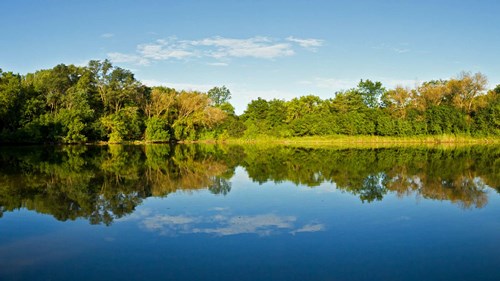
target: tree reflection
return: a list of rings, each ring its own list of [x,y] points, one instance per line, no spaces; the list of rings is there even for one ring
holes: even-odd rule
[[[352,149],[330,148],[304,148],[281,146],[264,147],[260,146],[176,145],[154,145],[136,146],[110,145],[106,146],[16,147],[0,149],[0,217],[6,212],[23,208],[50,215],[59,220],[85,219],[94,224],[111,224],[113,220],[131,213],[146,198],[152,196],[166,196],[171,193],[207,189],[214,194],[227,195],[232,189],[231,179],[237,166],[243,167],[251,179],[259,183],[288,181],[300,185],[315,187],[323,183],[332,183],[337,189],[358,196],[363,203],[381,200],[390,193],[400,196],[413,196],[436,200],[447,200],[464,208],[482,207],[487,204],[489,187],[500,190],[500,147],[426,148]]]
[[[336,188],[350,193],[357,196],[364,202],[371,202],[375,200],[381,200],[388,192],[395,193],[399,197],[413,195],[427,199],[442,200],[448,200],[465,208],[475,207],[480,208],[486,205],[488,200],[487,194],[488,186],[499,191],[500,169],[500,148],[496,147],[424,148],[351,149],[331,148],[309,149],[282,146],[265,148],[254,146],[245,149],[247,157],[243,164],[252,179],[260,183],[271,181],[277,182],[290,181],[298,185],[304,185],[313,187],[325,182],[335,183]]]
[[[0,216],[6,211],[24,208],[51,215],[62,221],[83,218],[94,224],[111,224],[113,220],[131,213],[148,196],[165,196],[178,190],[191,190],[221,186],[221,188],[211,190],[215,193],[228,194],[231,185],[222,186],[218,176],[227,173],[232,174],[226,162],[219,158],[220,151],[202,149],[198,146],[183,147],[179,146],[171,147],[167,145],[137,146],[127,146],[111,145],[109,146],[71,146],[30,149],[25,147],[2,150],[0,154]]]

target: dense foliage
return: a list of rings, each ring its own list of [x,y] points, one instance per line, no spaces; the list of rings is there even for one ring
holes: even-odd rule
[[[493,90],[486,91],[487,79],[480,73],[463,73],[446,81],[441,80],[425,82],[412,89],[400,87],[388,90],[379,82],[362,79],[356,88],[335,93],[331,99],[322,99],[313,95],[303,96],[287,101],[278,99],[266,100],[261,98],[251,101],[241,116],[236,115],[230,102],[231,92],[225,87],[215,87],[207,92],[183,91],[162,87],[148,87],[139,82],[131,71],[114,66],[107,61],[91,61],[85,67],[60,64],[53,68],[23,75],[0,71],[0,142],[53,143],[74,143],[104,141],[115,143],[134,140],[158,142],[194,140],[224,140],[228,138],[255,138],[261,136],[285,137],[327,135],[358,135],[407,136],[453,134],[477,136],[498,136],[500,132],[500,84]]]
[[[193,140],[202,138],[217,125],[227,118],[225,100],[230,99],[230,92],[225,87],[212,89],[209,94],[192,91],[178,91],[163,87],[148,87],[136,80],[132,72],[118,67],[113,67],[109,61],[90,61],[87,67],[68,66],[61,64],[51,69],[38,71],[24,76],[0,71],[0,141],[5,142],[59,143],[75,143],[91,141],[108,141],[112,143],[133,140],[162,141],[181,140]],[[212,100],[220,102],[220,104],[213,104]]]
[[[251,102],[241,117],[246,127],[245,136],[251,139],[260,135],[269,135],[279,137],[327,135],[367,135],[390,136],[408,136],[454,134],[477,136],[500,136],[500,85],[491,91],[486,91],[487,80],[483,74],[461,73],[458,77],[445,81],[435,81],[425,82],[412,89],[398,86],[394,89],[386,90],[381,83],[368,80],[361,80],[357,87],[336,93],[333,98],[324,100],[314,95],[303,96],[287,101],[276,99],[268,101],[260,98]]]

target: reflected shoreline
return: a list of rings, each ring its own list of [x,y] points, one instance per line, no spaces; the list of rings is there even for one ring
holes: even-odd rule
[[[500,180],[500,146],[469,146],[449,148],[404,147],[378,148],[356,148],[280,146],[195,144],[187,145],[153,144],[149,145],[137,145],[13,147],[0,149],[0,214],[22,208],[50,215],[61,221],[83,218],[94,224],[110,224],[115,220],[130,214],[148,197],[164,197],[179,191],[209,190],[212,194],[224,196],[231,192],[232,185],[231,180],[237,167],[242,167],[252,181],[261,184],[268,182],[280,183],[291,182],[298,186],[316,187],[324,183],[331,183],[336,189],[356,196],[364,203],[383,200],[385,195],[394,194],[400,197],[412,196],[432,200],[450,201],[461,208],[481,208],[487,205],[490,190],[498,193]]]

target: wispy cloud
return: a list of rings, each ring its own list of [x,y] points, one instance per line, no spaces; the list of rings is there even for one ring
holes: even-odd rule
[[[194,52],[188,50],[187,45],[182,43],[177,43],[172,39],[170,40],[158,40],[154,43],[146,44],[141,44],[137,46],[137,51],[142,58],[149,60],[160,60],[177,59],[181,59],[190,57],[195,56]]]
[[[410,52],[410,49],[402,48],[393,48],[393,52],[394,51],[400,54]]]
[[[147,65],[151,62],[149,60],[143,57],[137,55],[118,53],[120,52],[113,52],[107,54],[110,60],[116,63],[128,63],[140,65]]]
[[[207,63],[208,65],[215,66],[228,66],[228,63],[222,62],[215,62],[213,63]]]
[[[293,42],[298,44],[302,47],[308,49],[310,49],[315,51],[318,48],[316,47],[321,47],[323,44],[323,40],[317,39],[311,39],[313,38],[306,39],[302,39],[291,36],[285,39],[288,41]]]
[[[102,38],[110,38],[114,37],[114,34],[112,33],[104,33],[99,36]]]
[[[206,55],[216,58],[239,57],[248,57],[269,59],[286,56],[290,56],[295,53],[293,50],[291,45],[287,43],[275,42],[265,37],[255,37],[244,39],[239,39],[219,37],[214,37],[190,42],[193,46],[200,46],[207,47]]]
[[[354,88],[359,84],[360,79],[341,79],[335,78],[317,77],[310,80],[299,81],[300,84],[313,86],[319,88],[327,89],[333,91],[347,90],[348,89]],[[411,88],[417,86],[420,82],[416,79],[398,79],[383,77],[366,77],[362,79],[369,79],[373,81],[380,81],[385,88],[394,88],[397,86],[409,87]]]
[[[224,61],[209,64],[216,66],[226,66],[229,59],[236,58],[274,59],[282,57],[292,56],[296,54],[295,48],[299,46],[309,50],[314,51],[323,44],[323,41],[318,39],[301,39],[293,37],[289,37],[285,39],[278,39],[258,36],[247,38],[230,38],[217,36],[195,40],[181,40],[175,37],[157,40],[151,43],[145,43],[137,45],[135,53],[130,54],[114,52],[108,54],[109,57],[116,62],[122,62],[140,64],[147,64],[153,61],[163,61],[173,59],[215,58],[215,59]]]
[[[376,46],[373,46],[372,49],[380,50],[389,51],[399,54],[408,53],[412,50],[407,47],[409,45],[406,43],[402,43],[391,45],[392,44],[383,43]]]
[[[161,215],[157,215],[152,217],[146,218],[143,222],[144,227],[150,230],[162,230],[166,227],[171,227],[191,224],[197,221],[197,219],[193,217],[183,216],[181,215],[179,216]]]
[[[214,234],[219,236],[223,236],[241,234],[257,234],[262,236],[269,235],[278,229],[289,229],[293,228],[293,223],[296,219],[296,217],[290,216],[278,216],[274,214],[266,214],[264,215],[231,217],[227,218],[220,215],[217,220],[222,225],[214,227],[202,228],[194,228],[192,233],[201,233]]]
[[[226,207],[214,207],[208,210],[215,211],[220,211],[218,212],[222,211],[225,211],[229,209]]]

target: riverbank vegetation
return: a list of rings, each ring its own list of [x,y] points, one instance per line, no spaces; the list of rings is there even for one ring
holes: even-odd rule
[[[386,89],[379,81],[361,80],[357,87],[333,93],[331,98],[325,99],[312,95],[301,96],[287,101],[279,99],[268,100],[260,98],[251,101],[242,115],[236,115],[230,102],[231,92],[225,86],[213,88],[206,93],[194,91],[181,91],[164,87],[147,87],[137,80],[131,71],[115,66],[107,61],[90,61],[88,66],[58,65],[53,68],[22,75],[0,70],[0,143],[78,143],[103,141],[117,143],[129,141],[168,142],[212,140],[223,141],[282,140],[300,142],[300,138],[327,141],[355,138],[369,142],[388,141],[424,142],[485,141],[490,142],[500,136],[500,85],[488,90],[486,77],[482,74],[464,72],[447,80],[434,80],[421,83],[412,88],[398,86],[393,89]]]

